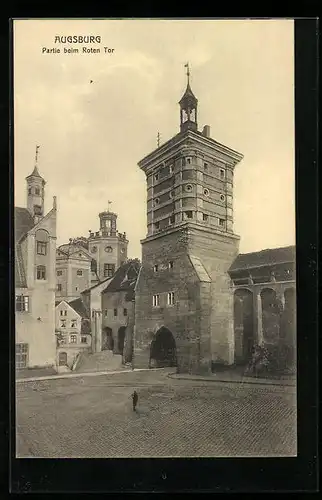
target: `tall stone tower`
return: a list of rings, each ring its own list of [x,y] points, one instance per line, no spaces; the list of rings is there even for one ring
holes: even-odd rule
[[[198,101],[191,90],[188,67],[187,75],[188,79],[186,91],[180,101],[180,132],[140,161],[138,165],[145,172],[147,185],[147,236],[142,242],[142,266],[136,286],[135,313],[134,354],[133,362],[135,367],[176,365],[179,372],[201,373],[210,372],[212,361],[230,364],[234,361],[233,316],[233,297],[227,271],[238,253],[239,237],[233,233],[233,182],[234,166],[244,158],[241,154],[217,142],[210,137],[210,127],[206,125],[200,133],[197,123],[197,111]]]
[[[34,222],[37,223],[44,215],[44,195],[45,197],[44,188],[46,183],[44,179],[40,175],[36,164],[33,171],[30,175],[26,177],[27,187],[27,208],[30,213],[34,219]]]
[[[95,232],[90,231],[88,242],[88,246],[90,254],[97,264],[97,275],[101,281],[112,276],[119,267],[121,265],[127,260],[127,253],[128,241],[126,237],[126,233],[119,233],[117,229],[117,214],[108,210],[100,213],[99,215],[100,223],[100,230]]]

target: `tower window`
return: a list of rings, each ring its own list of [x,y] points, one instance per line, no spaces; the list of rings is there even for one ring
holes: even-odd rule
[[[155,198],[154,202],[154,206],[159,205],[160,201],[160,199],[159,198]]]
[[[159,180],[159,175],[157,172],[154,176],[154,180],[157,181]]]
[[[124,308],[123,311],[123,315],[126,316],[127,316],[127,312],[128,314],[127,309],[128,308]]]
[[[174,305],[175,301],[175,299],[174,292],[169,292],[167,296],[167,301],[168,305]]]
[[[57,270],[57,276],[62,276],[62,270]]]
[[[82,276],[83,275],[83,271],[79,269],[77,271],[77,276]]]
[[[225,220],[220,218],[219,219],[219,224],[222,228],[225,224]]]
[[[156,272],[158,271],[158,265],[157,264],[153,266],[153,271]]]
[[[223,179],[225,178],[225,170],[224,169],[220,169],[220,178]]]
[[[62,291],[62,284],[58,283],[57,286],[57,291]],[[62,311],[61,312],[62,314]]]
[[[159,294],[155,294],[154,296],[153,294],[153,307],[158,307],[160,304],[160,298]]]
[[[157,221],[154,225],[155,230],[159,230],[160,227],[160,223],[158,222]]]
[[[30,188],[29,187],[28,192],[29,195],[32,194],[32,188]]]
[[[169,261],[168,266],[169,269],[173,269],[173,265],[174,265],[173,261]]]
[[[40,189],[39,188],[35,188],[35,193],[36,195],[40,195]]]
[[[169,219],[169,225],[176,223],[175,222],[175,215],[171,215]]]
[[[203,221],[205,221],[205,222],[209,220],[209,216],[207,214],[203,214]]]
[[[191,211],[185,211],[187,212],[183,212],[185,213],[185,217],[188,219],[192,219],[193,217],[193,212]]]
[[[204,165],[204,170],[207,171],[208,169],[208,163],[205,162]]]
[[[187,184],[185,188],[186,191],[191,192],[193,188],[194,187],[190,184]]]
[[[37,215],[42,215],[42,207],[39,205],[34,205],[34,214]]]
[[[87,343],[87,337],[85,336],[81,336],[81,343]]]
[[[104,266],[104,277],[112,277],[114,275],[115,271],[115,264],[109,264],[105,263]]]
[[[117,317],[118,313],[118,311],[116,307],[114,310],[114,317]]]
[[[169,197],[170,198],[176,197],[175,196],[175,192],[173,189],[171,192],[170,190]]]
[[[186,160],[187,164],[191,164],[191,158],[186,158]]]
[[[47,243],[39,241],[37,241],[37,254],[42,255],[46,255],[47,253]]]
[[[209,195],[209,191],[206,187],[203,192],[204,195],[208,197]]]
[[[220,197],[221,201],[225,201],[225,195],[221,194],[223,195],[220,195]]]
[[[172,165],[170,165],[169,168],[169,174],[172,174],[174,170],[174,166]]]
[[[45,280],[46,278],[46,270],[45,266],[39,265],[41,266],[37,266],[37,270],[36,277],[37,275],[37,280]]]

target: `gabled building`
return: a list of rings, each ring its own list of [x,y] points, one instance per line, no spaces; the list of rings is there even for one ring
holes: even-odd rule
[[[97,343],[98,350],[112,350],[116,354],[122,354],[125,362],[131,361],[133,344],[135,287],[140,269],[140,263],[136,258],[128,261],[119,267],[114,276],[109,282],[101,294],[102,306],[102,326],[101,337]]]
[[[27,198],[27,208],[15,207],[15,294],[16,312],[15,316],[16,336],[16,369],[51,366],[56,366],[55,311],[55,286],[56,278],[55,274],[56,246],[56,198],[54,197],[52,209],[46,214],[44,213],[45,181],[39,173],[36,165],[32,173],[26,178]]]
[[[57,365],[72,368],[78,354],[82,352],[91,350],[91,334],[89,313],[83,303],[80,297],[68,303],[64,300],[56,302],[55,315],[55,327],[57,342]]]

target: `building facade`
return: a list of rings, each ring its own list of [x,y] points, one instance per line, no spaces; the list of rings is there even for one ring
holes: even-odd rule
[[[295,246],[270,249],[238,256],[228,271],[232,280],[232,292],[234,296],[234,325],[235,363],[245,364],[250,359],[252,347],[256,345],[265,346],[275,359],[279,369],[295,372],[296,360],[296,283]]]
[[[56,279],[57,283],[56,290],[56,300],[61,300],[70,301],[80,297],[82,291],[90,287],[92,278],[92,260],[88,252],[83,246],[79,246],[70,241],[70,243],[62,245],[56,249]]]
[[[90,320],[89,315],[81,299],[79,298],[68,303],[64,300],[56,302],[55,313],[55,327],[57,351],[57,366],[72,368],[78,354],[82,352],[91,350],[91,341]]]
[[[56,273],[55,269],[56,245],[56,200],[54,196],[53,207],[48,213],[44,215],[45,181],[40,175],[36,165],[32,173],[26,178],[27,188],[27,208],[15,207],[15,296],[16,312],[15,316],[16,336],[16,369],[56,366],[55,312],[55,299]]]
[[[146,176],[147,188],[147,236],[142,242],[142,266],[136,287],[135,306],[134,367],[162,366],[168,364],[177,366],[177,370],[198,373],[210,372],[212,362],[234,363],[234,337],[233,298],[228,270],[238,254],[239,238],[233,231],[233,185],[234,167],[244,158],[241,154],[217,142],[210,137],[210,128],[206,125],[200,133],[197,123],[197,110],[198,102],[191,89],[188,76],[187,88],[180,102],[180,132],[138,163]]]

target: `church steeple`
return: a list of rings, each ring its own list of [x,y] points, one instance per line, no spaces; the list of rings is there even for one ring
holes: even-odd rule
[[[190,86],[190,75],[189,62],[185,66],[187,69],[187,86],[186,90],[184,94],[179,102],[180,108],[180,131],[184,132],[187,130],[192,130],[197,131],[197,108],[198,100],[193,93]]]

